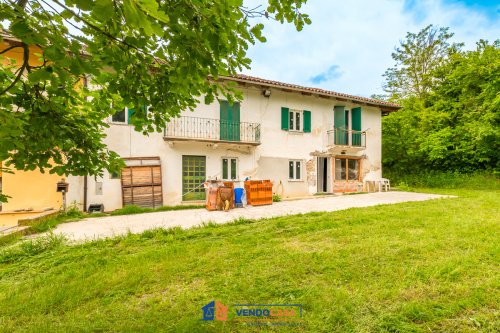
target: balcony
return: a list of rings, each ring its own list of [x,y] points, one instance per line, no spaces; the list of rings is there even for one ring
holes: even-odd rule
[[[244,122],[234,122],[216,119],[192,117],[181,117],[179,118],[173,118],[168,122],[164,132],[164,140],[172,142],[179,141],[194,141],[201,142],[228,143],[242,145],[248,145],[255,146],[260,145],[260,124]]]
[[[336,128],[327,132],[328,140],[328,149],[334,152],[345,152],[354,153],[366,149],[366,131],[347,130],[347,129]]]

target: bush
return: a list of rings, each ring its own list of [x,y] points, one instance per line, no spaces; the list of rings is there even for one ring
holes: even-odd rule
[[[281,196],[277,194],[273,194],[272,199],[273,202],[280,202],[281,200]]]
[[[432,171],[415,173],[407,173],[403,174],[395,172],[385,171],[384,176],[390,179],[392,184],[399,184],[398,189],[408,189],[409,187],[424,188],[438,188],[453,189],[457,188],[472,189],[493,189],[497,190],[500,189],[500,178],[498,175],[487,173],[469,173]]]

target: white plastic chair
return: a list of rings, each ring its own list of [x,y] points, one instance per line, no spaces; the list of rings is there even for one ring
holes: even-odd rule
[[[379,192],[382,192],[382,189],[387,192],[388,191],[390,191],[390,180],[385,178],[381,178],[379,181]]]

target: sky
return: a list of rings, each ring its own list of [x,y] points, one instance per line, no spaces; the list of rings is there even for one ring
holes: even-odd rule
[[[292,24],[282,24],[269,20],[264,21],[265,26],[264,33],[268,42],[249,46],[248,55],[252,61],[251,70],[244,70],[245,74],[269,79],[367,97],[373,94],[383,94],[382,85],[384,81],[382,75],[387,68],[394,66],[391,54],[405,37],[407,32],[417,33],[429,24],[440,27],[447,27],[456,34],[451,41],[465,43],[464,49],[474,49],[477,41],[485,39],[491,42],[500,38],[500,1],[450,0],[309,0],[302,10],[310,15],[312,24],[297,32]],[[263,3],[258,0],[246,0],[247,5]]]

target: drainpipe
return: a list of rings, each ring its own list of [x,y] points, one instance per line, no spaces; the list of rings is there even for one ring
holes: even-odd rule
[[[86,174],[84,177],[84,185],[83,192],[84,190],[83,197],[83,211],[86,212],[87,212],[87,192],[88,178]]]
[[[88,182],[88,178],[86,174],[84,177],[83,196],[83,212],[87,212],[87,194]],[[88,88],[89,84],[89,79],[87,75],[84,75],[83,80],[83,85]]]

